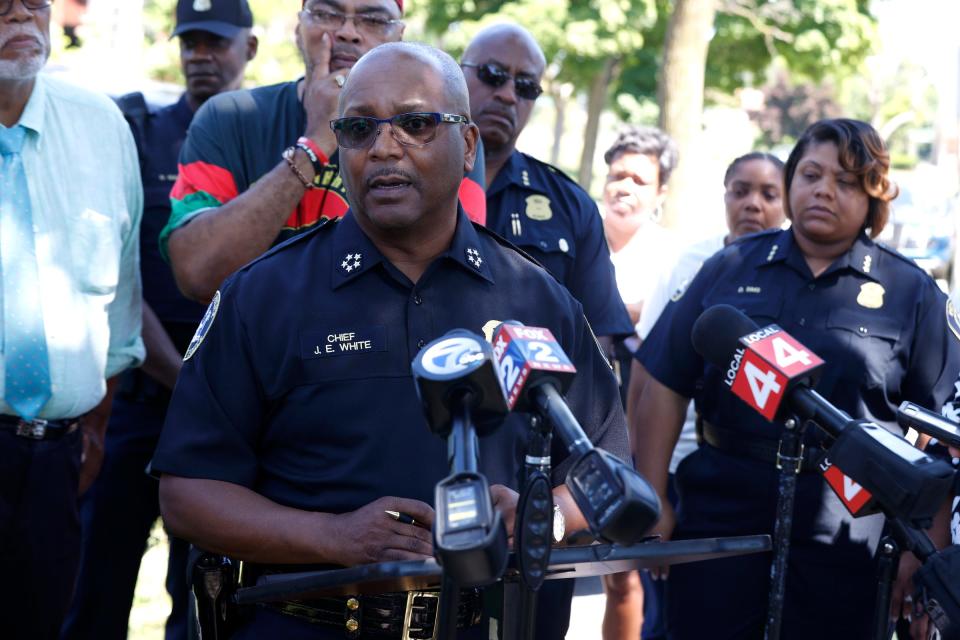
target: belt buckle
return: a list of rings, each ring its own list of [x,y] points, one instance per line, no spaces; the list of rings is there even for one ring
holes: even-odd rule
[[[798,476],[801,472],[805,447],[803,443],[801,443],[797,457],[792,459],[795,459],[794,468],[793,473]],[[783,459],[790,459],[790,458],[781,454],[782,440],[778,444],[778,449],[776,459],[776,468],[781,471],[783,467]]]
[[[412,620],[413,614],[416,609],[426,609],[424,605],[414,602],[419,598],[431,598],[436,600],[437,609],[434,616],[433,629],[430,638],[424,640],[437,640],[438,636],[439,624],[438,616],[439,612],[439,592],[431,591],[412,591],[407,593],[406,605],[404,615],[404,620],[401,632],[401,640],[415,640],[410,634],[413,632],[425,631],[423,627],[412,627]]]
[[[36,419],[32,420],[20,420],[17,425],[15,435],[35,440],[42,440],[45,436],[48,423],[47,419]]]

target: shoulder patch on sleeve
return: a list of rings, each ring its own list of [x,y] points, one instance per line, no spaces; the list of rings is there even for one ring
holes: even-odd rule
[[[215,294],[202,319],[184,355],[184,362],[190,359],[200,346],[212,325],[218,311],[221,297],[219,289]]]
[[[960,341],[960,314],[957,309],[952,300],[948,299],[946,305],[946,317],[948,326],[956,338]]]

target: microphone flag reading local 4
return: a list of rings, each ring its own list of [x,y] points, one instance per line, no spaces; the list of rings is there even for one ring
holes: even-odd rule
[[[482,337],[465,330],[456,329],[429,343],[418,353],[411,365],[412,375],[430,428],[437,436],[447,438],[450,474],[436,485],[433,535],[436,559],[457,586],[470,587],[492,583],[501,577],[507,562],[507,533],[501,514],[493,508],[488,482],[479,471],[479,449],[477,438],[491,434],[499,427],[508,411],[491,347]]]
[[[563,398],[577,371],[551,332],[547,328],[525,326],[515,321],[506,321],[497,328],[493,340],[493,349],[509,408],[513,411],[537,413],[551,425],[575,461],[566,478],[566,484],[594,535],[610,542],[629,544],[640,541],[660,517],[660,500],[650,484],[630,466],[608,452],[594,447]]]
[[[736,395],[772,423],[793,415],[812,422],[834,440],[819,464],[822,475],[849,512],[856,517],[876,513],[881,507],[889,515],[900,517],[921,525],[929,525],[953,485],[953,470],[948,463],[931,457],[914,447],[904,438],[868,421],[854,419],[830,403],[811,388],[818,370],[826,364],[776,324],[762,328],[737,309],[728,305],[716,305],[704,311],[694,325],[691,337],[694,348],[706,361],[724,371],[725,382]]]

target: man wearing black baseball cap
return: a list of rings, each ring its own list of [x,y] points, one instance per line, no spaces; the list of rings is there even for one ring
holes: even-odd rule
[[[106,457],[99,478],[81,500],[82,558],[74,601],[61,635],[66,640],[89,638],[106,640],[126,638],[129,615],[140,563],[151,528],[158,517],[157,482],[143,473],[157,443],[172,388],[188,343],[203,314],[203,307],[182,297],[168,265],[160,256],[157,239],[170,214],[169,192],[178,172],[177,157],[196,110],[213,95],[241,88],[245,66],[257,51],[257,38],[250,33],[254,20],[246,0],[179,0],[176,11],[176,25],[173,35],[179,39],[181,66],[185,81],[185,92],[176,103],[160,108],[147,105],[142,93],[130,93],[117,100],[131,128],[137,145],[144,196],[140,248],[144,303],[143,336],[148,356],[142,368],[126,372],[116,394],[105,442]],[[185,640],[189,637],[187,620],[186,543],[171,538],[167,583],[173,606],[166,627],[166,640]]]
[[[204,102],[219,92],[239,89],[243,78],[243,70],[247,62],[253,58],[257,49],[257,38],[251,34],[253,17],[247,0],[179,0],[176,12],[176,26],[171,37],[180,37],[181,61],[187,85],[186,99],[193,112]]]
[[[253,15],[246,0],[215,2],[208,0],[185,0],[178,3],[176,11],[176,25],[172,37],[179,36],[186,32],[195,30],[209,32],[227,38],[232,38],[238,35],[243,30],[253,28]]]

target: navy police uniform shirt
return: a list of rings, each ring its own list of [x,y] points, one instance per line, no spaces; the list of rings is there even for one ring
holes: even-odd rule
[[[177,164],[180,151],[193,115],[184,94],[176,103],[148,112],[141,128],[135,125],[133,129],[140,155],[142,180],[144,189],[144,213],[141,225],[141,270],[144,298],[164,324],[179,349],[184,351],[192,334],[204,313],[204,306],[185,298],[178,289],[169,264],[162,257],[159,250],[159,236],[170,215],[170,191],[177,177]]]
[[[583,189],[558,169],[515,150],[487,190],[487,226],[531,255],[562,283],[583,306],[586,316],[598,336],[631,336],[634,330],[617,288],[614,271],[597,206]]]
[[[481,334],[507,318],[550,329],[579,370],[566,398],[589,436],[598,445],[624,458],[628,455],[624,417],[618,401],[617,384],[574,298],[542,269],[467,218],[461,210],[451,248],[435,260],[415,285],[387,261],[362,231],[352,213],[284,243],[234,274],[214,299],[194,339],[181,372],[153,464],[153,471],[239,484],[286,506],[342,514],[389,494],[433,503],[435,483],[448,474],[445,441],[430,433],[411,378],[411,361],[425,344],[457,327]],[[528,427],[522,416],[511,415],[495,433],[480,441],[481,471],[494,483],[518,487]],[[554,482],[561,483],[570,463],[558,449],[554,458]]]
[[[872,420],[896,431],[896,407],[905,399],[926,407],[940,407],[950,394],[960,366],[957,315],[931,278],[905,258],[861,234],[847,253],[814,278],[790,230],[776,230],[742,238],[708,260],[686,290],[676,292],[636,356],[654,378],[682,396],[693,397],[702,420],[750,439],[779,439],[782,426],[767,421],[730,392],[720,369],[708,364],[694,351],[691,341],[692,325],[707,307],[727,303],[742,310],[760,326],[776,323],[826,362],[816,390],[835,406],[856,418]],[[819,474],[801,473],[798,478],[788,577],[785,628],[803,638],[803,624],[835,624],[836,637],[867,637],[876,586],[874,552],[884,523],[881,515],[852,519]],[[676,538],[772,533],[777,497],[777,472],[773,464],[741,457],[703,445],[678,467],[676,479],[680,497]],[[715,625],[726,617],[763,622],[769,556],[760,556],[752,575],[746,568],[755,560],[733,563],[743,578],[737,603],[719,597],[715,611],[704,613],[704,625]],[[670,588],[676,591],[723,588],[719,565],[685,581],[685,576],[702,569],[671,571]],[[805,430],[806,446],[822,444],[824,435],[812,425]],[[682,614],[670,617],[682,627],[701,623],[682,619]],[[696,637],[702,628],[677,637]],[[749,584],[757,588],[751,599]]]

